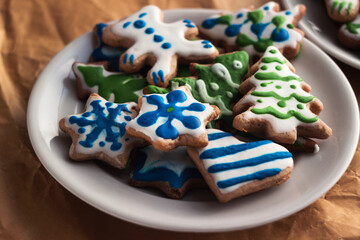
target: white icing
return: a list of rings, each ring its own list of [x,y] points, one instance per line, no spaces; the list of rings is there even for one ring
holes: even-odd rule
[[[192,41],[185,39],[184,35],[188,30],[187,23],[180,21],[169,23],[163,23],[160,18],[162,14],[161,10],[158,7],[150,5],[145,7],[121,21],[111,26],[111,30],[115,35],[124,36],[134,40],[135,44],[128,49],[124,54],[128,54],[127,63],[129,63],[129,58],[132,54],[134,57],[134,61],[145,54],[151,53],[155,56],[157,60],[150,71],[149,70],[151,79],[153,73],[157,73],[161,70],[163,71],[165,79],[171,72],[171,64],[177,64],[172,62],[174,55],[185,58],[192,57],[204,58],[216,53],[216,48],[209,43],[212,47],[204,48],[204,43],[200,40]],[[142,28],[135,28],[133,24],[138,20],[145,21],[146,25]],[[153,39],[155,35],[163,36],[163,41],[159,42],[155,42]],[[171,47],[165,50],[161,47],[163,43],[170,43]],[[146,34],[145,30],[152,27],[155,31],[151,34]],[[124,24],[130,22],[128,26],[124,28]],[[139,17],[142,13],[146,13],[146,15]],[[193,22],[189,24],[195,26]],[[160,77],[158,74],[160,83]]]
[[[211,89],[215,91],[218,90],[219,90],[219,85],[216,83],[211,82],[210,85]]]
[[[233,67],[236,69],[242,69],[243,68],[243,64],[239,61],[238,60],[234,60],[233,63]]]
[[[281,42],[273,42],[273,46],[281,49],[287,46],[294,48],[296,47],[298,42],[302,41],[303,38],[301,34],[294,29],[291,29],[287,27],[288,24],[292,24],[294,19],[299,13],[299,5],[295,6],[291,11],[291,14],[287,15],[286,14],[289,10],[277,12],[273,10],[277,4],[271,1],[264,5],[259,8],[263,12],[264,16],[262,22],[263,23],[270,23],[265,29],[261,37],[263,39],[269,39],[273,30],[277,27],[270,21],[276,16],[282,16],[285,18],[285,22],[283,23],[282,28],[284,28],[288,31],[289,35],[289,39]],[[201,26],[199,27],[201,32],[208,36],[212,39],[225,42],[228,46],[233,47],[238,47],[235,43],[237,36],[230,37],[225,34],[225,31],[228,25],[222,24],[218,24],[213,27],[209,29],[207,29]],[[258,37],[252,32],[250,28],[253,23],[250,21],[246,22],[248,12],[251,12],[251,10],[245,9],[241,9],[232,14],[232,20],[231,24],[234,25],[243,24],[239,32],[248,35],[254,42],[258,41]],[[258,52],[254,49],[253,45],[250,45],[243,48],[242,49],[248,52],[250,56],[262,54]],[[210,17],[207,19],[217,18],[222,16],[218,14]],[[243,14],[243,16],[239,18],[236,17],[240,14]],[[269,10],[264,10],[265,7],[269,7]]]
[[[223,64],[219,63],[214,63],[216,64],[212,65],[211,69],[213,73],[223,79],[227,85],[233,88],[238,88],[239,86],[239,84],[233,82],[231,78],[231,76],[228,70]]]
[[[346,24],[343,24],[340,29],[340,31],[344,33],[344,35],[351,39],[355,40],[353,41],[358,41],[359,43],[360,39],[360,28],[357,29],[358,34],[351,33],[347,28]],[[352,21],[350,22],[356,24],[360,24],[360,14],[358,14],[356,18]]]
[[[235,162],[251,158],[260,156],[264,154],[272,153],[280,151],[283,152],[288,152],[285,148],[277,144],[273,143],[269,143],[261,146],[243,151],[232,155],[228,155],[212,159],[200,159],[204,165],[206,169],[216,164],[228,163]],[[289,157],[290,158],[281,159],[268,162],[253,166],[248,167],[244,167],[231,170],[224,171],[216,173],[209,173],[209,174],[216,184],[220,181],[247,175],[262,170],[274,168],[279,168],[282,170],[289,167],[292,168],[293,166],[293,159]],[[245,143],[232,136],[229,136],[214,140],[209,141],[209,145],[203,148],[197,149],[199,155],[205,151],[210,149],[222,147],[227,147],[233,145],[245,144]],[[228,187],[219,189],[222,194],[226,194],[231,192],[253,181],[253,180],[244,182]],[[222,133],[222,130],[212,129],[207,129],[207,134],[216,133]]]

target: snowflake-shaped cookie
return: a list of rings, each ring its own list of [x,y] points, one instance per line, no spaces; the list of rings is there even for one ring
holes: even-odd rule
[[[126,125],[136,114],[133,109],[136,107],[136,103],[115,104],[105,100],[96,94],[91,94],[87,102],[83,113],[68,116],[60,120],[59,126],[62,130],[70,135],[72,139],[72,143],[69,154],[73,160],[100,159],[118,168],[125,168],[130,151],[135,145],[142,145],[144,141],[128,135],[125,130]]]
[[[205,127],[207,123],[213,120],[219,115],[220,111],[216,106],[200,103],[193,98],[190,91],[187,87],[182,86],[167,94],[157,94],[145,95],[139,99],[140,113],[136,118],[129,122],[126,128],[127,133],[144,139],[152,143],[155,148],[165,151],[168,151],[180,145],[193,146],[206,146],[208,142]]]
[[[121,21],[104,29],[103,38],[104,42],[112,46],[117,46],[129,48],[120,58],[120,68],[127,72],[134,72],[139,71],[146,63],[153,66],[146,76],[150,84],[166,87],[170,79],[176,76],[177,62],[178,58],[188,61],[196,61],[196,62],[213,59],[218,53],[215,47],[207,40],[198,40],[190,41],[197,35],[198,31],[195,25],[191,21],[186,19],[172,23],[162,23],[162,12],[158,7],[149,5],[145,7]]]

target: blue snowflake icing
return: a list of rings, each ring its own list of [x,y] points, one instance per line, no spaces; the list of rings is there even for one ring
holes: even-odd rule
[[[78,125],[80,127],[82,134],[86,133],[86,129],[83,127],[90,126],[91,128],[90,132],[86,135],[86,139],[82,141],[79,141],[79,144],[86,148],[92,148],[95,141],[105,132],[106,136],[104,140],[99,142],[99,146],[104,147],[106,142],[111,143],[110,149],[113,151],[117,151],[121,149],[122,145],[119,141],[126,133],[125,129],[126,123],[132,119],[125,115],[125,122],[120,122],[117,117],[121,116],[123,112],[132,114],[132,112],[128,109],[126,104],[114,104],[110,102],[106,102],[104,107],[100,105],[101,100],[93,100],[90,104],[93,108],[90,112],[86,112],[81,115],[71,116],[69,119],[69,123]],[[94,117],[90,119],[86,118],[94,114]],[[105,113],[105,107],[108,113]]]
[[[185,127],[189,129],[195,129],[201,126],[202,123],[198,117],[194,116],[184,116],[182,111],[202,112],[206,109],[204,105],[196,102],[192,103],[188,106],[177,106],[177,103],[182,103],[186,101],[188,97],[183,91],[179,90],[175,90],[165,95],[166,97],[167,103],[165,102],[163,97],[159,95],[155,94],[154,95],[144,96],[149,104],[155,105],[157,106],[157,110],[149,112],[143,114],[137,118],[137,122],[140,126],[147,127],[154,125],[160,117],[166,118],[166,121],[156,129],[155,133],[158,136],[165,139],[176,139],[179,135],[179,131],[172,125],[172,121],[175,119],[179,120],[183,125]]]

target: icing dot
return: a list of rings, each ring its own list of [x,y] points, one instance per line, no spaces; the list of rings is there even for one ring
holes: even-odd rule
[[[150,34],[154,33],[154,29],[152,28],[147,28],[145,31],[146,34]]]
[[[210,83],[210,87],[211,89],[216,91],[217,90],[219,89],[219,85],[215,83]]]
[[[271,8],[269,6],[265,6],[264,9],[265,10],[269,10]]]
[[[154,35],[153,39],[155,43],[156,42],[160,42],[164,40],[164,38],[162,36],[158,35]]]
[[[275,49],[271,49],[269,52],[273,54],[275,54],[277,51]]]
[[[132,23],[130,22],[126,22],[125,24],[124,22],[123,28],[125,29]]]
[[[241,62],[237,60],[234,60],[233,63],[233,67],[236,69],[241,69],[243,66]]]
[[[236,17],[239,18],[243,17],[244,14],[243,13],[239,13],[239,15],[238,13]]]
[[[141,18],[145,16],[146,15],[148,14],[146,13],[141,13],[139,16],[139,18]]]
[[[264,65],[261,67],[261,70],[267,70],[268,68],[268,66]]]
[[[145,21],[141,20],[136,20],[138,21],[135,21],[133,25],[135,26],[133,27],[140,29],[146,26],[146,25]]]
[[[208,44],[206,44],[202,47],[205,48],[212,48],[212,45]]]
[[[294,84],[290,85],[290,88],[295,89],[297,88],[296,85],[292,85]]]
[[[127,121],[130,121],[132,118],[130,116],[126,116],[123,118]]]
[[[286,107],[286,102],[284,101],[279,101],[277,104],[278,106],[282,108]]]
[[[125,140],[126,142],[130,140],[131,139],[127,138]]]
[[[210,43],[210,41],[208,40],[204,40],[200,43],[207,44],[205,43]]]
[[[291,11],[286,11],[285,14],[287,15],[291,15]]]
[[[106,102],[105,105],[108,107],[112,106],[114,104],[110,102]]]
[[[196,27],[192,24],[190,23],[192,23],[191,20],[186,19],[182,21],[185,23],[187,23],[186,26],[187,27],[192,28]]]
[[[287,26],[289,29],[293,29],[294,28],[293,24],[287,24]]]
[[[160,46],[164,49],[167,49],[171,48],[171,44],[167,42],[165,43],[164,43]]]
[[[175,109],[173,107],[169,107],[169,109],[168,107],[166,111],[170,113]]]
[[[79,128],[78,131],[78,133],[82,134],[85,133],[86,129],[84,128]]]
[[[88,117],[92,114],[90,112],[86,112],[81,115],[84,117]]]
[[[226,94],[228,98],[232,98],[233,97],[233,93],[229,91],[227,91]]]
[[[279,85],[276,85],[275,88],[279,89],[283,88]]]
[[[297,104],[297,108],[300,109],[304,109],[304,106],[301,104]]]
[[[279,65],[278,64],[275,68],[276,70],[281,71],[282,69],[283,68]]]
[[[105,146],[105,142],[104,141],[100,141],[99,144],[100,147],[104,147]]]
[[[258,99],[257,102],[261,103],[264,102],[260,99]]]
[[[261,87],[265,87],[269,84],[265,83],[261,83],[260,85]]]

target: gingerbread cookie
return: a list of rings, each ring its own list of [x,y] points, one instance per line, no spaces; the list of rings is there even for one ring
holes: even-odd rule
[[[360,14],[358,14],[356,18],[352,21],[345,24],[341,27],[338,34],[338,38],[339,40],[343,45],[347,47],[356,49],[360,49]]]
[[[214,64],[204,65],[192,63],[190,68],[192,73],[195,77],[177,78],[171,79],[167,91],[170,91],[180,86],[187,86],[191,91],[193,97],[200,102],[216,105],[221,111],[219,118],[232,118],[232,105],[240,99],[240,94],[238,89],[243,78],[248,72],[249,57],[245,51],[239,51],[237,52],[229,53],[217,56]],[[148,86],[148,93],[164,93],[166,90],[153,86]]]
[[[100,23],[95,26],[93,31],[97,42],[97,46],[93,51],[91,55],[91,61],[95,62],[99,62],[106,61],[110,63],[110,69],[115,71],[117,72],[121,72],[120,68],[119,67],[119,59],[121,55],[125,50],[121,48],[115,47],[111,47],[106,44],[102,41],[102,37],[104,28],[108,26],[108,24]]]
[[[135,146],[141,146],[145,144],[144,140],[127,135],[125,129],[126,124],[138,113],[135,109],[137,107],[136,103],[115,104],[107,101],[95,93],[90,95],[85,107],[85,109],[82,113],[68,116],[60,120],[59,124],[60,128],[72,137],[72,144],[70,148],[69,155],[71,159],[76,160],[98,159],[104,161],[113,166],[119,168],[125,168],[130,152]]]
[[[155,149],[151,146],[150,146],[137,150],[134,154],[135,166],[130,177],[130,185],[137,187],[152,187],[157,188],[164,192],[168,197],[176,199],[182,198],[187,191],[193,188],[205,187],[206,185],[201,175],[194,164],[190,159],[188,155],[185,147],[181,146],[169,152],[165,152]]]
[[[198,29],[191,21],[186,19],[172,23],[162,23],[163,15],[161,10],[155,6],[146,6],[137,12],[122,20],[105,28],[103,34],[103,41],[110,46],[128,48],[126,52],[121,55],[120,60],[120,68],[128,73],[136,72],[143,68],[146,63],[152,66],[147,75],[147,79],[150,84],[166,87],[170,79],[176,76],[177,64],[179,59],[183,62],[188,62],[211,61],[219,54],[217,50],[208,40],[192,40],[198,33]]]
[[[241,93],[245,95],[233,108],[234,114],[238,116],[234,117],[233,125],[236,129],[246,131],[282,143],[294,144],[298,136],[324,139],[329,137],[332,133],[331,129],[322,121],[318,117],[323,107],[319,99],[310,94],[310,86],[303,81],[299,76],[295,74],[292,66],[282,55],[278,49],[274,47],[268,47],[264,55],[251,70],[256,73],[246,80],[241,84],[239,89]]]
[[[240,141],[230,134],[216,129],[207,129],[209,142],[209,145],[203,148],[196,148],[188,147],[188,151],[189,155],[203,176],[208,185],[220,202],[227,202],[235,198],[283,183],[289,178],[293,168],[293,163],[292,154],[283,147],[268,140],[245,143]]]
[[[142,138],[153,144],[154,147],[160,150],[169,151],[178,146],[184,145],[187,146],[202,147],[207,145],[208,141],[205,127],[207,123],[215,119],[219,115],[220,111],[216,106],[200,103],[193,98],[190,91],[187,87],[182,86],[167,94],[157,94],[145,95],[139,98],[139,103],[140,111],[138,116],[127,124],[126,128],[127,134]]]
[[[268,46],[274,46],[280,49],[286,57],[291,58],[296,57],[301,48],[301,44],[303,40],[304,34],[300,29],[296,28],[299,21],[304,15],[306,10],[305,6],[301,4],[290,10],[280,11],[279,3],[269,2],[256,10],[242,9],[234,13],[226,15],[222,14],[215,15],[203,21],[200,28],[201,35],[213,42],[229,51],[236,49],[244,50],[248,52],[250,57],[262,55]]]
[[[359,0],[325,0],[327,10],[329,17],[335,21],[343,23],[348,22],[354,19],[356,16],[359,10]]]
[[[118,103],[133,102],[137,102],[139,96],[142,96],[143,88],[147,85],[147,81],[139,74],[131,74],[110,72],[105,69],[105,65],[90,63],[83,63],[75,62],[72,67],[77,80],[78,91],[78,95],[80,99],[86,98],[92,93],[96,93],[107,100],[113,102]]]

